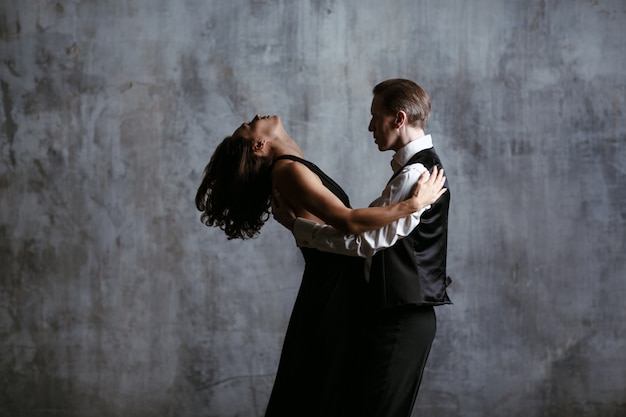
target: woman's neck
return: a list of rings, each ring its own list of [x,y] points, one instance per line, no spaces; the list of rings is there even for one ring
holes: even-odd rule
[[[292,155],[304,158],[304,155],[301,149],[298,145],[292,138],[288,136],[284,136],[275,141],[272,150],[272,159],[285,155]]]

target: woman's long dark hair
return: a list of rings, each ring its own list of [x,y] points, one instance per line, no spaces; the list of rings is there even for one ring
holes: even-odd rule
[[[229,137],[224,139],[216,149],[204,171],[204,176],[195,198],[196,207],[202,212],[201,221],[208,226],[216,226],[223,230],[230,239],[245,239],[255,237],[269,217],[269,213],[271,190],[271,160],[253,153],[250,140],[242,137]]]

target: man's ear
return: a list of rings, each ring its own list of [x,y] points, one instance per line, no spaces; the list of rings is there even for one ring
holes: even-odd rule
[[[405,111],[401,110],[397,113],[395,123],[395,127],[398,128],[402,127],[407,121],[407,115]]]

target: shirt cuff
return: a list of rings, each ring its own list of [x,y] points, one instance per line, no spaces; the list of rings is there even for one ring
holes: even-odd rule
[[[294,222],[293,228],[292,232],[295,238],[298,247],[311,247],[313,240],[313,232],[318,223],[307,219],[298,217]]]

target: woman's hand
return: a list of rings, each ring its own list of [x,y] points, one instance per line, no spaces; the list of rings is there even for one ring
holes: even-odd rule
[[[435,166],[430,174],[428,171],[423,172],[414,187],[412,197],[404,202],[417,211],[427,206],[432,204],[442,196],[447,190],[444,186],[446,179],[447,178],[443,175],[444,169],[440,170]]]

